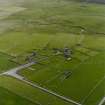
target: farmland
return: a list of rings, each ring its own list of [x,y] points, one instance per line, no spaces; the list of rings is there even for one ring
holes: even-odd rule
[[[20,1],[12,0],[0,0],[0,105],[100,105],[105,96],[105,14],[105,5],[94,3],[89,2],[89,3],[78,0],[29,0],[18,0]],[[104,102],[101,104],[104,105]]]

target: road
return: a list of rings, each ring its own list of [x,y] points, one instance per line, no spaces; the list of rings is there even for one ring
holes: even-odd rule
[[[37,63],[35,62],[31,62],[23,65],[21,65],[15,68],[8,70],[8,71],[1,74],[0,75],[0,76],[5,75],[13,77],[19,80],[28,84],[33,87],[37,88],[45,92],[53,95],[69,103],[73,103],[75,105],[81,105],[81,104],[64,96],[62,96],[52,91],[42,87],[37,84],[33,83],[31,83],[31,82],[26,80],[23,76],[19,75],[18,72],[26,68],[28,68],[33,65]]]
[[[30,62],[30,63],[19,66],[8,71],[1,74],[2,75],[9,75],[18,79],[22,79],[21,80],[25,78],[23,77],[18,74],[19,71],[29,67],[35,64],[37,62]]]
[[[98,105],[103,105],[105,101],[105,97],[104,97]]]

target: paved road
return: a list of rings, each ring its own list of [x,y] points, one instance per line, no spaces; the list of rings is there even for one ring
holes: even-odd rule
[[[34,83],[32,83],[26,80],[25,79],[24,77],[18,74],[19,71],[29,67],[37,63],[35,62],[30,62],[30,63],[22,65],[19,66],[10,70],[8,70],[8,71],[1,74],[0,75],[0,76],[5,75],[7,75],[15,78],[22,81],[23,82],[24,82],[30,85],[43,91],[53,95],[67,102],[72,103],[75,105],[81,105],[81,104],[77,102],[65,97],[66,96],[62,96],[52,91],[42,87]]]
[[[41,87],[36,84],[34,84],[24,79],[20,80],[32,86],[41,90],[45,92],[53,95],[67,102],[72,103],[75,105],[81,105],[81,104],[77,102],[65,97],[66,96],[62,96],[52,91],[45,88]]]
[[[103,105],[105,101],[105,97],[104,97],[98,105]]]
[[[9,75],[18,79],[24,79],[24,77],[20,76],[18,73],[19,71],[29,67],[35,64],[37,62],[30,62],[30,63],[19,66],[8,71],[1,74],[2,75]]]

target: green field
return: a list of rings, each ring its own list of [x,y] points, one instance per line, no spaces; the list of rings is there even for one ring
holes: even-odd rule
[[[14,62],[11,62],[11,59],[13,59],[13,57],[4,53],[0,53],[0,73],[1,73],[12,68],[17,66],[18,65]]]
[[[28,68],[19,71],[18,74],[24,77],[24,79],[32,83],[54,92],[58,94],[83,105],[98,105],[105,95],[105,6],[101,4],[80,2],[80,0],[21,0],[18,1],[14,0],[7,0],[6,2],[2,2],[2,0],[0,0],[0,74],[19,66],[19,65],[28,63],[30,62],[25,59],[33,53],[34,51],[36,54],[32,61],[36,61],[36,64]],[[0,105],[77,105],[66,101],[60,98],[32,86],[20,80],[7,76],[0,76]],[[66,47],[72,50],[71,59],[67,60],[62,52],[63,52]],[[55,49],[59,50],[58,54]],[[46,58],[45,61],[41,59]]]
[[[61,100],[58,98],[52,95],[46,93],[38,89],[33,88],[33,87],[28,85],[16,80],[16,79],[8,77],[1,77],[0,80],[0,86],[5,88],[10,91],[11,91],[19,96],[24,98],[28,100],[34,104],[34,105],[38,105],[42,104],[47,105],[45,104],[51,105],[49,104],[54,105],[52,104],[57,105],[72,105],[72,104],[64,102],[65,101]],[[24,105],[25,105],[25,103],[21,104]],[[5,104],[8,105],[8,103]],[[19,103],[16,104],[19,105]],[[31,105],[31,104],[32,103],[28,104]],[[12,86],[14,85],[15,87]]]
[[[5,105],[7,105],[8,102],[8,105],[20,105],[18,104],[23,105],[27,104],[30,105],[37,105],[37,104],[30,102],[32,101],[27,101],[26,99],[21,97],[14,93],[11,93],[13,92],[6,90],[8,89],[2,88],[0,86],[0,97],[1,101],[0,99],[0,104]],[[18,103],[17,104],[17,102],[18,102]]]

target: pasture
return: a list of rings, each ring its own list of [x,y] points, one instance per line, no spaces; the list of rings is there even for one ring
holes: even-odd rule
[[[23,65],[30,62],[30,58],[32,62],[36,62],[36,64],[24,69],[20,70],[17,74],[23,77],[23,81],[17,79],[6,75],[0,75],[0,104],[5,105],[76,105],[71,102],[67,102],[61,98],[47,92],[43,91],[39,88],[37,88],[24,82],[26,80],[41,87],[49,90],[76,102],[82,105],[98,105],[105,96],[105,34],[105,6],[100,4],[80,2],[69,0],[29,0],[31,1],[25,0],[20,2],[9,0],[6,4],[0,7],[0,74],[17,67],[22,64]],[[65,56],[65,49],[69,49],[70,52],[68,60]],[[7,98],[7,101],[3,100]]]

